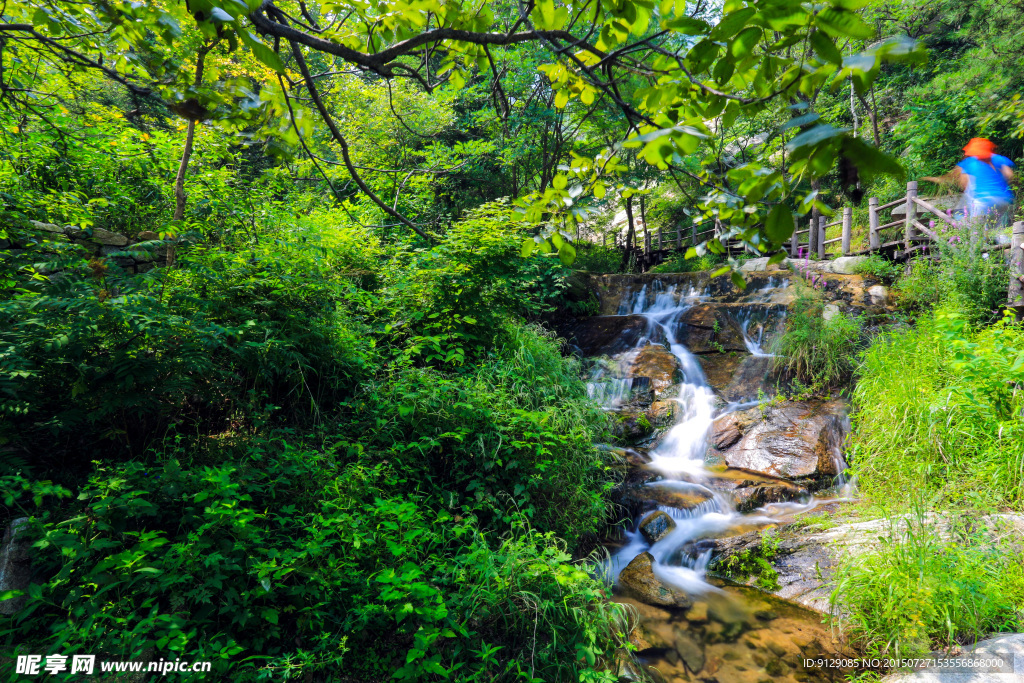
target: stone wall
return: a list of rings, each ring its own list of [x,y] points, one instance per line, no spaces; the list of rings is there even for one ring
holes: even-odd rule
[[[34,233],[48,241],[71,243],[81,250],[83,256],[106,259],[131,274],[146,272],[159,265],[166,265],[169,241],[160,239],[156,232],[148,231],[139,232],[134,238],[101,228],[82,229],[76,226],[64,226],[36,221],[29,221],[30,225],[26,232]],[[16,255],[29,247],[28,239],[13,238],[0,239],[0,249]]]

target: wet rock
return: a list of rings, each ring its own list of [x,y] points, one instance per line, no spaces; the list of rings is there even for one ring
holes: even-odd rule
[[[837,258],[831,261],[831,272],[839,274],[855,274],[857,266],[867,261],[868,256],[847,256]]]
[[[805,488],[781,480],[773,483],[761,482],[748,486],[738,487],[730,492],[734,506],[740,512],[749,512],[770,503],[776,503],[797,501],[809,496],[809,491]]]
[[[885,307],[889,307],[891,303],[889,296],[889,291],[884,285],[875,285],[867,288],[867,293],[869,301],[872,306]]]
[[[708,605],[704,602],[696,602],[690,610],[685,614],[685,618],[692,623],[704,623],[708,621]]]
[[[682,510],[690,510],[707,501],[713,497],[712,492],[701,486],[689,484],[682,482],[674,481],[669,483],[657,483],[644,486],[642,491],[638,491],[637,495],[661,505]]]
[[[728,314],[728,309],[724,304],[706,303],[693,306],[682,313],[678,321],[676,331],[676,338],[692,352],[698,354],[714,352],[724,353],[733,351],[746,352],[747,348],[738,324]]]
[[[670,533],[676,527],[676,523],[665,513],[661,511],[655,511],[650,514],[641,521],[638,528],[642,536],[652,545]]]
[[[590,317],[574,321],[559,331],[568,342],[578,347],[583,356],[593,356],[618,353],[631,348],[642,338],[648,324],[647,319],[638,315],[617,316],[616,315]]]
[[[699,356],[699,360],[708,383],[716,392],[721,393],[730,385],[740,365],[748,356],[744,353],[732,352],[730,353],[710,353]]]
[[[704,650],[701,644],[689,633],[682,629],[676,629],[675,634],[676,638],[675,643],[675,648],[680,657],[690,671],[694,673],[698,673],[704,668],[705,660]]]
[[[653,605],[689,608],[692,604],[691,599],[681,590],[665,586],[653,575],[653,557],[650,553],[644,552],[637,556],[620,572],[619,583],[624,592],[638,600]]]
[[[768,356],[745,356],[735,370],[727,385],[719,392],[726,401],[737,402],[754,400],[761,396],[771,397],[777,394],[777,374],[773,369],[773,358]]]
[[[643,376],[641,377],[632,377],[630,387],[630,402],[639,405],[649,405],[654,402],[655,393],[651,378]]]
[[[26,591],[31,579],[31,568],[30,545],[23,537],[21,530],[28,522],[28,517],[14,519],[6,528],[0,548],[0,593],[10,590]],[[14,614],[24,606],[27,600],[27,595],[20,596],[0,601],[0,614],[10,616]]]
[[[659,393],[673,385],[683,381],[683,375],[677,358],[670,351],[660,344],[648,344],[642,348],[632,360],[627,376],[641,376],[649,378],[655,392]]]
[[[728,466],[778,478],[807,481],[814,488],[826,487],[838,472],[838,464],[841,460],[841,446],[847,430],[845,417],[846,405],[840,401],[810,401],[806,402],[786,402],[776,406],[762,406],[729,414],[716,420],[712,428],[711,441]]]
[[[822,318],[827,321],[831,320],[833,318],[841,313],[839,306],[835,304],[830,304],[824,305],[822,313]]]
[[[137,241],[151,241],[159,239],[158,233],[152,231],[142,230],[136,236]]]
[[[612,432],[623,445],[634,445],[652,435],[656,429],[671,425],[674,420],[678,405],[672,401],[657,401],[647,406],[627,405],[612,413]]]

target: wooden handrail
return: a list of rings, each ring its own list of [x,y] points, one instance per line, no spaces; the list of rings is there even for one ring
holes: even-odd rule
[[[959,224],[939,209],[926,201],[918,197],[914,197],[913,201],[920,206],[938,217],[947,223],[955,227]]]
[[[843,241],[841,235],[840,237],[828,239],[822,243],[826,245],[839,242]]]
[[[911,219],[911,223],[918,229],[924,233],[934,241],[940,241],[941,239],[937,234],[924,225],[919,221],[915,219]]]
[[[897,200],[878,206],[876,210],[880,211],[900,205],[906,203],[906,196]]]
[[[825,224],[823,227],[827,229],[828,228],[842,225],[842,220],[841,220]]]
[[[886,229],[899,226],[903,226],[905,221],[902,219],[895,221],[879,226],[876,230],[880,231]]]

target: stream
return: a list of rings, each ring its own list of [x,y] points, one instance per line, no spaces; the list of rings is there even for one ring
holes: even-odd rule
[[[698,329],[683,321],[689,311],[712,300],[708,289],[651,279],[638,289],[624,288],[615,315],[643,318],[643,327],[634,326],[618,342],[619,351],[595,369],[587,390],[606,410],[620,412],[628,405],[636,388],[647,389],[650,382],[638,375],[637,359],[652,346],[666,348],[675,359],[674,383],[661,381],[658,396],[675,404],[672,425],[653,436],[644,458],[641,496],[655,504],[645,506],[619,545],[609,548],[608,579],[616,584],[617,601],[632,605],[639,615],[638,660],[666,681],[719,681],[723,683],[842,680],[841,671],[803,668],[803,658],[840,651],[820,614],[757,589],[708,575],[712,550],[700,550],[699,540],[726,537],[790,522],[798,515],[850,496],[852,487],[844,478],[845,463],[837,456],[833,486],[813,494],[765,505],[740,513],[729,490],[737,480],[757,478],[757,474],[707,462],[713,422],[731,413],[758,406],[757,394],[726,402],[709,383],[700,358],[685,345],[683,332]],[[764,347],[786,311],[730,304],[719,304],[730,316],[733,332],[742,336],[743,352],[731,351],[733,357],[768,357]],[[652,575],[665,589],[682,591],[689,598],[683,606],[651,603],[623,588],[619,574],[642,553],[650,553]],[[671,518],[670,529],[651,543],[640,530],[641,522],[659,511]],[[769,278],[762,287],[744,295],[742,303],[767,303],[789,282]],[[717,317],[711,333],[722,338]]]

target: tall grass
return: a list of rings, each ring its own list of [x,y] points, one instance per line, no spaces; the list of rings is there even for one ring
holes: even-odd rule
[[[862,354],[854,400],[856,405],[851,459],[865,494],[879,500],[899,499],[908,488],[927,490],[946,503],[1024,508],[1024,425],[1021,420],[1024,392],[1024,329],[1006,320],[976,332],[967,324],[964,314],[947,306],[920,318],[915,327],[898,329],[882,335]]]
[[[827,319],[824,315],[824,303],[819,294],[813,290],[802,287],[787,316],[785,331],[771,343],[771,353],[775,355],[773,366],[778,370],[782,368],[801,381],[822,387],[833,386],[848,378],[853,369],[854,356],[860,343],[861,329],[860,319],[847,316],[839,312]]]
[[[970,526],[957,524],[948,518],[924,514],[920,508],[913,514],[893,518],[877,552],[846,562],[839,570],[832,598],[833,609],[843,614],[841,622],[849,638],[869,656],[911,657],[977,640],[994,631],[1014,631],[1024,626],[1021,610],[1024,605],[1024,553],[1006,543],[1005,530],[973,522]]]

